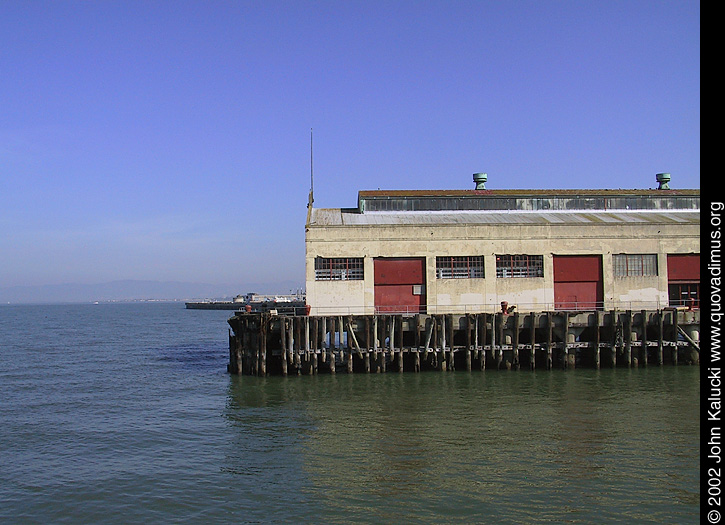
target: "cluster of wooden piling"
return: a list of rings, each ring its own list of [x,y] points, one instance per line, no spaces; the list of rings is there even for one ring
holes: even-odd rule
[[[240,312],[229,319],[229,373],[249,375],[335,373],[339,370],[363,372],[442,370],[530,369],[628,367],[673,364],[695,364],[699,362],[699,310],[665,309],[633,311],[574,311],[455,314],[388,314],[333,316],[280,315]]]

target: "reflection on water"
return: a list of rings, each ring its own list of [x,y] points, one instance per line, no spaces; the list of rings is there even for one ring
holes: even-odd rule
[[[697,520],[699,508],[699,369],[667,367],[636,370],[517,372],[323,375],[310,377],[231,377],[226,417],[238,430],[238,440],[231,449],[239,456],[228,458],[241,475],[254,475],[271,480],[268,489],[280,491],[279,475],[304,511],[318,519],[390,522],[403,520],[518,523],[552,521],[597,522],[619,519],[629,522],[689,523]]]

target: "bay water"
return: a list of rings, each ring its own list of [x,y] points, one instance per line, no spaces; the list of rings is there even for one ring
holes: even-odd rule
[[[687,523],[700,523],[700,368],[671,366],[637,369],[438,372],[266,377],[227,375],[229,311],[186,310],[183,303],[131,303],[0,306],[0,521],[7,523]]]

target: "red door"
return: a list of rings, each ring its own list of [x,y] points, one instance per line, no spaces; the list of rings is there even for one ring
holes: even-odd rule
[[[601,255],[587,255],[585,256],[554,256],[554,290],[555,310],[591,310],[603,308],[603,295],[602,262]]]
[[[377,312],[414,313],[424,313],[426,304],[425,285],[425,258],[375,258],[374,265],[375,306]]]
[[[668,254],[667,258],[668,292],[670,306],[683,306],[700,307],[699,297],[700,291],[700,254]]]

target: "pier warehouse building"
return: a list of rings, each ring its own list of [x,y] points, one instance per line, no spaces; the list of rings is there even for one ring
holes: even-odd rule
[[[310,199],[306,227],[306,293],[311,315],[368,315],[385,312],[442,314],[447,313],[492,312],[507,308],[522,312],[561,310],[657,309],[680,306],[699,307],[700,190],[669,189],[669,174],[657,174],[658,189],[536,190],[487,190],[485,174],[474,174],[475,188],[468,190],[360,191],[356,208],[314,208]]]

